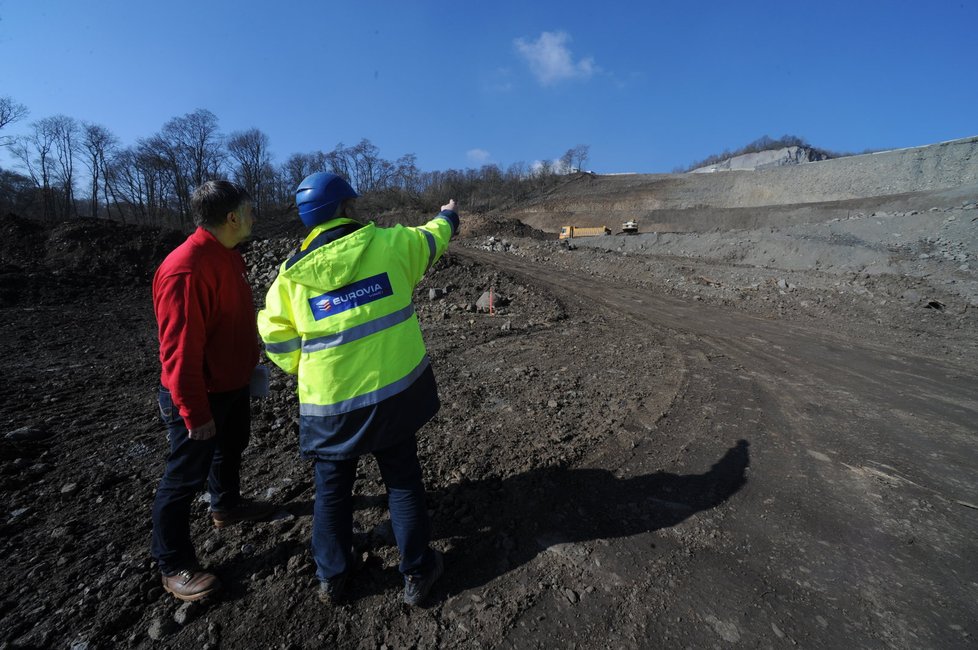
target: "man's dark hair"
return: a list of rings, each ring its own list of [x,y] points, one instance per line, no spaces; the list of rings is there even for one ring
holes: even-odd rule
[[[199,226],[219,226],[226,222],[227,214],[236,210],[242,203],[254,201],[251,196],[242,186],[223,180],[212,180],[204,183],[195,189],[191,198],[191,204],[195,224]]]

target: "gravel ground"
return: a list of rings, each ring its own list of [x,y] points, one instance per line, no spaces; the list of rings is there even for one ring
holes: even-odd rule
[[[723,228],[722,222],[709,232],[659,233],[581,238],[563,242],[493,235],[473,240],[474,247],[507,252],[542,264],[583,270],[597,277],[648,287],[671,295],[726,306],[768,318],[804,322],[834,322],[869,340],[882,335],[901,337],[916,348],[935,354],[947,354],[952,347],[960,354],[975,354],[978,307],[978,202],[960,200],[961,192],[954,192],[950,207],[946,195],[930,199],[939,203],[923,210],[854,212],[844,219],[835,216],[835,208],[828,208],[825,221],[817,221],[817,207],[809,207],[808,223],[748,230]]]

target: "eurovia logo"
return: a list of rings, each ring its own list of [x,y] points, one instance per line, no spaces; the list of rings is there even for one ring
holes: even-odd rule
[[[314,320],[319,320],[353,308],[365,305],[393,294],[389,278],[385,272],[358,281],[335,290],[324,293],[308,300]]]

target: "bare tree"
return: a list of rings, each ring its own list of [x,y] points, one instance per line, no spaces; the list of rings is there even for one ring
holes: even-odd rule
[[[379,149],[367,139],[362,139],[358,144],[348,148],[343,143],[339,143],[332,151],[326,154],[326,170],[341,176],[348,180],[352,187],[360,194],[374,190],[383,189],[388,181],[393,178],[395,166],[379,157]]]
[[[188,165],[189,179],[192,187],[197,187],[206,181],[220,176],[220,172],[225,156],[222,146],[223,137],[219,134],[217,117],[211,112],[205,109],[198,110],[170,121],[164,128],[165,133],[168,129],[179,144]]]
[[[301,182],[304,178],[313,172],[313,167],[311,158],[312,154],[306,154],[294,153],[281,165],[281,172],[285,182],[294,190]]]
[[[340,141],[333,150],[325,155],[325,162],[328,168],[321,171],[328,171],[341,176],[346,179],[356,188],[355,175],[355,170],[352,163],[350,149],[346,148],[344,144]]]
[[[263,206],[266,192],[263,182],[268,179],[271,168],[271,156],[269,152],[269,139],[267,135],[255,127],[249,130],[232,133],[228,138],[227,145],[230,156],[236,163],[233,170],[236,179],[252,196],[255,202],[255,207],[260,213]]]
[[[284,205],[294,200],[294,192],[304,178],[313,173],[323,171],[333,171],[328,155],[321,151],[316,151],[308,154],[294,153],[281,165],[278,175],[282,184],[279,201]]]
[[[168,121],[158,134],[140,143],[140,148],[168,174],[170,178],[164,179],[164,185],[172,184],[175,207],[182,222],[186,222],[190,215],[189,200],[192,189],[208,180],[220,177],[225,155],[223,147],[223,138],[219,132],[216,115],[205,109],[199,109],[191,113]]]
[[[29,177],[10,170],[2,169],[0,173],[0,214],[7,214],[11,212],[19,214],[28,214],[36,194],[35,186]]]
[[[79,144],[78,140],[80,131],[78,123],[74,118],[64,115],[57,115],[41,121],[48,122],[48,127],[53,131],[56,157],[58,163],[57,176],[60,183],[61,205],[60,212],[62,217],[77,216],[77,208],[74,197],[75,187],[74,163]]]
[[[263,208],[286,207],[290,205],[292,197],[289,195],[294,188],[288,187],[278,167],[274,166],[270,161],[261,169],[261,177],[259,182],[262,189],[262,204]]]
[[[181,224],[187,223],[189,215],[189,190],[186,175],[180,165],[178,149],[156,136],[147,140],[139,141],[135,150],[133,164],[144,186],[147,215],[158,223],[162,223],[168,215],[175,212]]]
[[[574,161],[574,149],[569,149],[559,158],[555,166],[555,173],[564,174],[571,173],[574,169],[573,163]]]
[[[296,186],[291,183],[286,174],[284,166],[273,167],[268,170],[268,179],[267,186],[269,189],[269,196],[273,205],[280,209],[286,209],[291,206],[294,199],[294,191]]]
[[[524,180],[528,175],[528,168],[525,161],[518,161],[511,164],[507,169],[507,176],[511,179],[519,181]]]
[[[20,120],[26,117],[28,113],[28,109],[23,105],[16,102],[9,96],[0,97],[0,130],[12,123]],[[13,138],[0,136],[0,145],[8,144]]]
[[[572,167],[574,167],[579,171],[584,171],[589,159],[589,145],[578,144],[568,153],[572,153],[571,160]]]
[[[129,161],[133,155],[131,149],[122,149],[114,148],[111,155],[106,161],[104,172],[103,191],[107,214],[111,217],[114,208],[116,214],[123,223],[127,222],[127,216],[145,217],[145,209],[139,210],[137,208],[144,208],[144,204],[127,201],[127,197],[124,191],[130,178],[129,174],[131,167]]]
[[[351,180],[358,193],[362,193],[381,188],[383,184],[384,172],[387,171],[381,163],[382,160],[379,155],[379,149],[365,138],[356,145],[348,150],[348,156],[352,164],[351,169],[353,176]]]
[[[140,164],[139,153],[131,148],[116,151],[109,161],[106,176],[106,184],[123,222],[125,222],[127,213],[139,220],[147,220],[148,214],[147,197],[148,193],[146,176]],[[127,205],[127,209],[122,208]]]
[[[117,138],[106,128],[97,124],[83,123],[81,147],[85,154],[85,163],[89,171],[91,187],[90,206],[90,216],[95,219],[98,215],[99,190],[103,189],[108,194],[108,169],[107,160],[118,143]],[[108,207],[108,197],[106,197],[106,204]]]
[[[135,163],[140,172],[147,172],[143,178],[148,182],[145,189],[147,208],[151,214],[154,210],[154,206],[171,207],[183,224],[189,220],[190,210],[190,181],[184,153],[179,142],[171,140],[162,132],[137,143]],[[172,197],[163,191],[167,187],[172,188]]]
[[[176,179],[171,162],[159,149],[155,137],[147,140],[141,140],[133,147],[115,151],[108,165],[108,186],[119,215],[128,214],[138,221],[166,225],[169,218],[175,214],[182,220],[184,216],[174,209],[176,198]]]
[[[11,152],[20,162],[22,167],[28,174],[41,196],[42,214],[43,218],[54,218],[54,210],[53,192],[51,184],[55,166],[54,159],[55,135],[52,129],[48,128],[48,123],[43,120],[31,124],[31,130],[29,134],[15,139],[11,147]]]
[[[497,165],[493,164],[483,166],[480,170],[480,177],[478,183],[480,191],[484,198],[485,209],[492,211],[494,202],[498,206],[498,196],[503,185],[503,173]]]
[[[392,183],[410,196],[414,197],[419,195],[423,189],[420,170],[417,166],[417,158],[415,154],[405,154],[394,163],[394,175]]]

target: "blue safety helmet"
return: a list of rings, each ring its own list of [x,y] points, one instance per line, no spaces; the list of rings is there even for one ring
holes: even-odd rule
[[[324,172],[317,172],[306,177],[296,191],[296,202],[301,220],[307,227],[312,228],[333,218],[343,200],[350,198],[358,198],[357,194],[345,179],[336,174]]]

